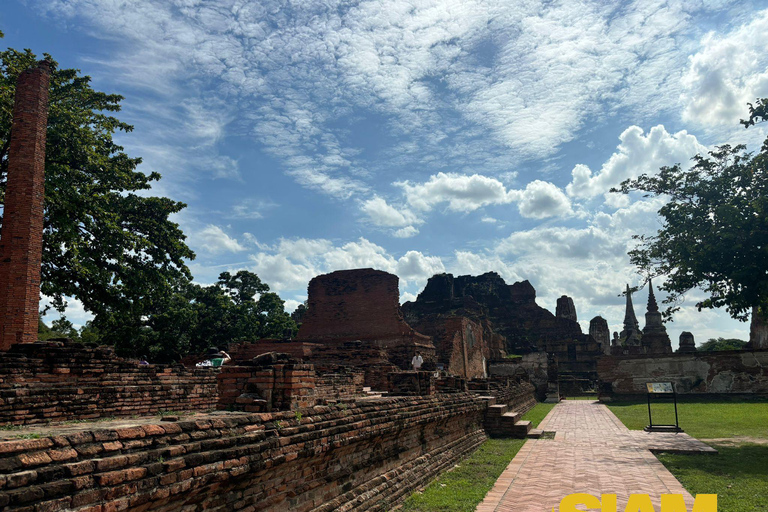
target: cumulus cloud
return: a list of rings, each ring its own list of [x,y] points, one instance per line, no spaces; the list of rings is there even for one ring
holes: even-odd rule
[[[392,255],[384,248],[364,238],[338,245],[328,240],[298,238],[296,239],[282,239],[278,243],[250,256],[252,270],[277,291],[304,291],[310,279],[324,273],[340,270],[372,267],[398,275],[401,280],[401,292],[405,286],[415,290],[424,285],[433,274],[446,271],[440,257],[426,255],[420,251],[410,250],[398,258]]]
[[[768,96],[768,56],[765,51],[768,41],[768,10],[764,10],[751,18],[751,21],[722,36],[712,32],[708,33],[701,42],[701,49],[690,57],[688,68],[682,78],[683,89],[682,100],[684,105],[683,120],[693,121],[706,125],[736,125],[740,118],[746,117],[746,102],[754,102],[755,98]]]
[[[405,200],[415,211],[428,212],[442,204],[446,205],[446,210],[458,212],[469,212],[487,206],[517,202],[520,214],[524,217],[538,219],[568,215],[572,213],[570,200],[558,187],[551,183],[537,180],[528,183],[524,190],[507,189],[503,183],[495,178],[478,174],[466,175],[442,172],[430,177],[428,181],[421,183],[407,181],[395,183],[403,189]],[[485,217],[482,222],[495,222],[495,218]]]
[[[494,178],[477,174],[467,175],[440,172],[423,183],[413,183],[409,181],[397,182],[396,185],[402,187],[407,203],[416,209],[424,211],[428,211],[442,203],[446,203],[449,210],[464,212],[472,211],[487,205],[508,203],[512,200],[503,183]]]
[[[227,235],[221,227],[212,224],[211,223],[198,232],[190,234],[190,246],[196,250],[202,250],[210,254],[232,253],[246,250],[236,239]]]
[[[377,227],[401,228],[393,231],[393,236],[400,238],[408,238],[416,235],[420,231],[412,225],[424,222],[406,208],[398,209],[388,204],[385,199],[375,196],[372,198],[361,203],[361,211],[367,216],[367,220]]]
[[[694,135],[689,134],[684,130],[671,135],[662,124],[650,129],[646,135],[639,126],[630,126],[619,136],[620,142],[617,149],[602,166],[598,173],[594,173],[587,165],[579,164],[572,169],[572,180],[566,187],[566,192],[570,197],[586,199],[605,194],[606,198],[613,196],[608,191],[626,179],[634,178],[644,173],[649,174],[657,173],[662,166],[680,163],[685,167],[689,166],[691,157],[697,154],[706,152],[706,147],[700,144]]]
[[[518,207],[521,215],[528,218],[541,219],[551,217],[562,217],[573,213],[569,199],[558,187],[551,183],[538,180],[535,180],[527,185],[524,190],[515,194],[518,198],[519,203]]]
[[[399,238],[409,238],[414,236],[418,234],[419,230],[413,226],[406,226],[406,227],[396,230],[393,234],[394,237]]]

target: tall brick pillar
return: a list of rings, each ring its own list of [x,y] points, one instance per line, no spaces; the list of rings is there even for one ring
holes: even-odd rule
[[[8,172],[0,241],[0,350],[8,350],[12,344],[37,341],[43,225],[44,191],[44,173],[50,68],[49,62],[41,61],[36,66],[21,73],[17,82],[8,159]]]

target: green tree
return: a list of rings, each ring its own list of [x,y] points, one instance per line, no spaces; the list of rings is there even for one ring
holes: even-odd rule
[[[121,96],[95,91],[90,85],[90,77],[81,75],[77,69],[61,69],[47,53],[44,57],[52,63],[45,171],[45,207],[44,244],[41,273],[41,292],[51,298],[56,309],[63,312],[67,296],[79,299],[87,310],[95,315],[94,324],[107,324],[117,314],[122,317],[141,317],[148,305],[173,292],[175,285],[191,278],[185,259],[194,259],[194,254],[185,243],[185,236],[177,224],[169,220],[169,215],[180,211],[185,205],[167,198],[136,194],[150,189],[152,183],[160,178],[159,173],[144,174],[136,169],[142,159],[129,157],[113,139],[115,132],[130,132],[132,127],[109,114],[120,110]],[[16,79],[21,72],[36,63],[37,57],[30,51],[7,50],[0,53],[0,203],[4,196],[8,164],[8,153]]]
[[[670,200],[658,211],[663,227],[653,236],[634,236],[639,242],[638,246],[629,252],[630,260],[644,273],[652,277],[663,276],[664,281],[660,288],[668,293],[666,317],[677,310],[685,293],[695,288],[703,290],[707,297],[697,304],[699,309],[724,307],[734,319],[746,320],[753,306],[768,312],[768,194],[768,140],[758,154],[747,153],[744,145],[734,146],[722,145],[705,155],[695,155],[691,169],[684,170],[679,164],[661,168],[660,173],[624,181],[614,192],[628,193],[639,190],[647,196],[663,196]],[[760,111],[752,109],[751,124],[759,119]]]
[[[720,337],[716,339],[712,338],[698,346],[698,350],[708,352],[714,351],[737,350],[743,350],[746,346],[748,342],[737,339],[727,339]]]
[[[190,288],[189,296],[196,312],[196,327],[190,338],[192,348],[197,351],[210,346],[221,347],[233,342],[267,338],[281,338],[287,334],[294,335],[297,330],[295,323],[284,309],[284,303],[277,294],[269,291],[269,286],[261,281],[257,274],[242,270],[233,275],[228,272],[221,273],[217,284],[206,287],[194,285]]]
[[[98,328],[98,334],[106,341],[115,345],[119,354],[127,356],[148,355],[153,362],[165,362],[177,360],[186,355],[203,353],[208,347],[227,348],[231,343],[267,338],[281,338],[287,334],[293,335],[297,332],[296,324],[284,310],[284,303],[254,272],[240,271],[235,274],[223,272],[215,285],[203,286],[192,283],[180,283],[176,292],[148,303],[145,308],[145,314],[139,317],[122,315],[118,312],[107,317]],[[81,332],[82,339],[86,339],[85,327]]]

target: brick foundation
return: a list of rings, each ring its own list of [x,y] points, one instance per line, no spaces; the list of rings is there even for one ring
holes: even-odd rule
[[[18,425],[39,423],[155,414],[161,411],[203,411],[215,408],[218,400],[217,379],[218,370],[210,368],[186,369],[180,366],[143,365],[114,356],[113,349],[106,347],[90,348],[77,343],[50,342],[14,345],[9,352],[0,353],[0,425]]]
[[[268,414],[222,413],[179,423],[143,424],[125,428],[90,430],[33,439],[0,442],[0,509],[11,511],[31,510],[97,512],[118,510],[151,511],[282,511],[305,512],[388,511],[402,499],[475,449],[486,438],[481,425],[486,403],[464,393],[425,398],[385,398],[335,406],[321,406],[302,410],[301,416],[292,412]]]
[[[37,341],[40,291],[40,280],[44,210],[44,176],[50,66],[44,60],[36,66],[21,73],[17,81],[8,159],[7,181],[0,241],[0,350],[7,350],[16,343],[28,343]]]

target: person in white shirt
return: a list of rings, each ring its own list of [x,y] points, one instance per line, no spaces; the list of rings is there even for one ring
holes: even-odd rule
[[[419,351],[417,351],[415,356],[413,357],[412,362],[412,366],[413,370],[418,371],[420,370],[423,363],[423,359]]]

